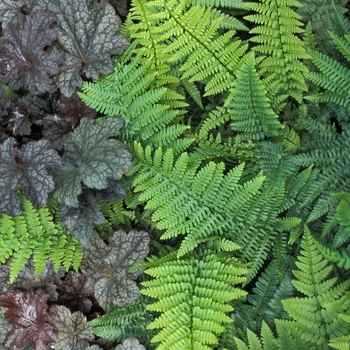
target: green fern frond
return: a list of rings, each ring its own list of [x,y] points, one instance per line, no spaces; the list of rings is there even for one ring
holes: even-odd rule
[[[224,17],[220,24],[220,29],[236,30],[247,31],[249,30],[242,22],[237,19],[236,18],[224,13],[219,10],[212,9],[211,11],[211,15],[212,21],[214,21],[219,17]]]
[[[278,120],[278,116],[271,110],[263,83],[261,82],[254,66],[255,60],[253,55],[249,55],[239,72],[237,74],[237,82],[236,86],[232,91],[234,98],[228,107],[228,111],[231,117],[231,126],[233,130],[239,132],[242,140],[262,140],[268,137],[281,135],[281,130],[285,128]]]
[[[146,331],[146,327],[155,319],[150,312],[146,310],[146,304],[147,300],[142,296],[132,305],[128,305],[122,308],[112,306],[108,313],[99,318],[96,318],[89,322],[89,325],[93,326],[93,330],[94,334],[112,341],[122,342],[127,338],[131,336],[136,337],[141,342],[148,345],[150,338],[150,334],[154,336],[154,332]]]
[[[335,47],[333,51],[338,52],[340,57],[334,58],[316,51],[309,51],[312,57],[312,61],[317,68],[319,72],[311,72],[306,74],[306,78],[322,91],[316,91],[312,94],[306,97],[309,100],[318,105],[321,103],[326,103],[329,105],[334,105],[344,108],[347,113],[345,122],[348,122],[348,111],[350,110],[349,101],[350,96],[349,93],[350,84],[349,86],[350,72],[348,66],[350,62],[350,35],[345,34],[341,37],[330,31],[329,35]]]
[[[160,148],[156,150],[153,157],[149,146],[144,150],[139,144],[134,143],[134,156],[140,165],[139,169],[134,181],[135,192],[141,192],[138,199],[146,202],[145,208],[153,211],[152,220],[157,223],[157,228],[165,231],[161,239],[176,237],[182,234],[186,235],[178,252],[179,257],[193,250],[199,243],[207,240],[212,235],[228,235],[232,237],[239,234],[241,230],[239,222],[243,223],[252,203],[258,195],[264,180],[263,176],[259,175],[252,180],[242,184],[238,183],[243,170],[244,164],[238,166],[225,175],[223,163],[216,164],[210,161],[204,168],[198,170],[199,163],[190,163],[190,159],[187,153],[182,153],[178,159],[174,162],[174,152],[169,148],[164,154]]]
[[[305,295],[305,297],[296,297],[283,300],[282,302],[285,309],[294,320],[284,323],[297,331],[301,338],[318,346],[322,346],[328,343],[330,339],[336,336],[349,334],[350,326],[339,315],[349,311],[350,303],[339,302],[344,296],[350,285],[350,279],[336,285],[338,277],[328,278],[334,267],[328,263],[319,252],[315,244],[310,231],[306,225],[304,235],[301,245],[301,251],[296,262],[298,270],[292,270],[296,278],[292,283],[298,291]]]
[[[62,264],[68,270],[72,265],[76,271],[82,258],[82,248],[76,239],[63,231],[59,223],[55,222],[52,215],[46,206],[38,210],[34,208],[30,201],[23,197],[23,210],[18,216],[13,218],[5,214],[0,217],[0,260],[3,264],[8,258],[12,256],[10,267],[10,282],[12,283],[18,274],[22,269],[32,253],[36,275],[40,274],[48,259],[52,259],[56,272]]]
[[[187,0],[187,4],[188,6],[192,6],[199,5],[203,7],[220,7],[236,9],[247,9],[244,2],[241,0]]]
[[[346,335],[346,336],[337,337],[332,339],[331,340],[329,344],[331,347],[340,350],[345,350],[349,349],[350,345],[350,335]],[[350,315],[346,315],[340,314],[340,317],[344,319],[347,323],[350,323]]]
[[[247,331],[248,345],[240,339],[236,337],[235,338],[236,345],[238,350],[273,350],[277,348],[281,349],[283,348],[278,347],[278,344],[273,333],[264,321],[261,328],[261,340],[255,333],[248,329]],[[290,349],[292,348],[287,348]]]
[[[245,280],[243,276],[247,271],[246,266],[234,258],[227,258],[219,261],[216,254],[204,248],[199,256],[194,255],[181,259],[176,259],[176,252],[172,253],[156,267],[146,268],[145,273],[153,277],[153,280],[141,283],[146,287],[140,291],[143,294],[159,300],[155,303],[147,306],[147,309],[160,312],[160,316],[148,326],[148,329],[161,329],[157,335],[153,338],[151,342],[159,342],[158,350],[193,349],[211,349],[211,345],[218,344],[218,337],[224,330],[223,324],[232,321],[226,314],[234,309],[227,303],[231,300],[239,298],[246,294],[243,290],[233,286]]]
[[[193,141],[189,138],[178,140],[189,127],[179,123],[173,124],[173,120],[180,117],[182,108],[187,105],[184,101],[184,97],[164,87],[155,87],[154,81],[158,73],[152,69],[151,60],[144,60],[143,56],[145,51],[141,50],[129,63],[129,58],[134,53],[136,41],[119,60],[115,60],[115,69],[113,73],[93,83],[87,82],[82,85],[82,92],[78,95],[88,106],[107,115],[122,117],[125,122],[121,137],[126,141],[136,140],[157,146],[177,147],[181,150],[187,148]],[[167,104],[163,103],[165,99]]]
[[[350,269],[350,257],[345,250],[337,251],[332,250],[329,248],[323,245],[319,242],[315,240],[314,239],[314,243],[318,250],[327,261],[335,263],[338,267],[346,269]]]
[[[331,195],[333,197],[341,200],[336,209],[336,218],[341,226],[344,226],[345,230],[345,232],[350,233],[350,193],[335,193]]]
[[[234,85],[235,72],[240,63],[247,48],[247,44],[242,44],[241,40],[234,38],[235,30],[230,30],[222,35],[217,35],[221,24],[227,21],[227,16],[214,10],[213,12],[198,5],[188,8],[186,6],[186,0],[177,1],[179,0],[164,1],[159,0],[157,1],[148,2],[149,8],[153,6],[157,8],[157,12],[154,16],[158,21],[158,23],[152,23],[157,27],[153,30],[157,33],[158,37],[154,39],[156,43],[161,43],[168,42],[163,52],[170,57],[169,63],[172,64],[179,62],[184,62],[180,70],[182,73],[182,78],[187,78],[191,81],[206,81],[206,95],[211,95],[228,89]]]
[[[283,134],[284,138],[282,142],[280,142],[280,145],[288,152],[296,151],[300,146],[300,137],[293,128],[289,128],[287,124],[284,124],[285,129],[284,127]]]
[[[301,3],[297,1],[275,0],[277,1],[263,0],[260,2],[246,2],[247,7],[257,13],[245,17],[245,19],[259,25],[250,31],[251,34],[257,34],[249,40],[258,44],[252,49],[266,56],[260,65],[261,71],[268,75],[273,74],[278,76],[277,79],[281,81],[284,85],[281,93],[290,95],[300,103],[302,99],[302,92],[308,90],[303,76],[307,69],[301,60],[309,58],[303,43],[296,34],[303,32],[300,16],[291,7],[300,7]]]

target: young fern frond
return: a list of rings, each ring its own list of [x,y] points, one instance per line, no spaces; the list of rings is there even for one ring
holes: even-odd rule
[[[258,196],[265,177],[260,174],[250,181],[240,185],[239,181],[245,164],[239,165],[224,175],[224,167],[223,163],[216,164],[210,161],[203,169],[198,169],[199,163],[191,163],[188,153],[182,153],[178,159],[174,162],[174,153],[170,148],[163,154],[162,148],[157,149],[153,156],[150,147],[143,149],[140,144],[135,143],[133,152],[138,164],[137,173],[134,181],[135,193],[140,192],[138,200],[146,202],[145,209],[149,209],[153,212],[152,219],[160,230],[165,230],[162,239],[172,238],[184,234],[186,235],[178,252],[179,257],[191,251],[201,243],[216,235],[232,237],[239,236],[250,209]]]
[[[158,263],[156,258],[151,259],[153,267],[147,268],[147,263],[142,264],[146,267],[145,273],[155,278],[142,284],[145,288],[141,290],[141,293],[153,298],[157,297],[158,301],[147,306],[147,309],[162,313],[159,317],[149,325],[148,329],[161,329],[151,342],[159,342],[157,350],[195,349],[209,350],[218,343],[218,337],[224,330],[223,324],[233,320],[225,314],[234,310],[227,302],[241,297],[247,293],[234,286],[245,280],[244,275],[247,271],[247,267],[234,258],[221,259],[210,249],[205,247],[199,253],[184,258],[178,259],[175,252],[170,254]]]
[[[307,72],[307,69],[301,60],[309,58],[303,43],[296,34],[303,32],[300,16],[291,7],[300,7],[302,4],[295,0],[290,1],[282,0],[271,1],[267,0],[263,0],[260,2],[246,2],[248,8],[258,13],[244,17],[245,19],[259,25],[249,32],[256,35],[249,40],[258,44],[253,49],[266,57],[260,64],[261,72],[266,75],[277,74],[276,78],[282,82],[283,86],[280,92],[295,98],[300,104],[302,99],[302,93],[307,90],[303,75]]]
[[[18,274],[22,269],[32,254],[35,268],[35,273],[39,276],[48,259],[51,259],[57,272],[61,264],[68,270],[72,265],[77,271],[82,257],[82,248],[76,239],[63,231],[59,223],[54,220],[53,216],[46,206],[38,210],[33,207],[32,203],[23,197],[23,211],[16,217],[11,217],[5,214],[0,217],[0,260],[3,264],[8,258],[13,256],[10,266],[10,282],[12,283]]]
[[[292,270],[296,278],[292,282],[295,288],[305,296],[286,299],[282,301],[284,308],[294,320],[282,322],[291,330],[295,330],[296,336],[303,340],[309,341],[320,349],[326,349],[325,345],[333,338],[343,335],[349,334],[350,326],[339,315],[349,312],[350,306],[346,301],[348,291],[350,284],[350,279],[336,285],[338,277],[328,278],[333,270],[333,265],[329,265],[317,249],[309,229],[306,225],[301,246],[301,251],[296,262],[298,270]]]
[[[264,321],[261,328],[261,339],[252,331],[248,329],[247,331],[248,345],[240,339],[235,336],[235,341],[238,350],[268,350],[283,349],[278,347],[278,343],[273,333]]]

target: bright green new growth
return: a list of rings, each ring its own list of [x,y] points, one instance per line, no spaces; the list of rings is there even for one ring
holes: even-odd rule
[[[48,259],[52,259],[56,272],[62,264],[68,270],[72,265],[76,271],[80,264],[83,254],[81,246],[75,238],[68,233],[63,232],[60,224],[46,206],[38,210],[34,208],[30,201],[23,197],[23,211],[16,217],[11,217],[5,214],[0,217],[0,259],[1,263],[5,263],[8,258],[13,256],[10,265],[10,283],[12,283],[25,264],[32,254],[36,273],[39,276]]]
[[[170,254],[162,258],[151,258],[149,262],[142,265],[148,268],[144,272],[155,279],[142,283],[145,289],[140,290],[142,294],[159,299],[156,303],[148,305],[146,309],[162,313],[159,317],[148,326],[149,329],[160,328],[160,332],[151,341],[159,343],[157,350],[171,350],[184,349],[207,350],[219,342],[217,336],[224,331],[223,323],[232,322],[231,318],[226,313],[234,310],[227,302],[237,299],[247,294],[242,290],[234,286],[244,281],[247,270],[246,266],[234,258],[221,258],[205,246],[198,256],[196,254],[182,259],[177,259],[176,252]],[[231,244],[230,250],[237,250],[237,246]]]

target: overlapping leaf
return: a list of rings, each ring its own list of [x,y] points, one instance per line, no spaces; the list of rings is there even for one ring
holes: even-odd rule
[[[96,116],[96,112],[91,109],[84,104],[77,94],[73,94],[70,98],[66,98],[63,94],[60,99],[59,109],[60,113],[46,115],[43,119],[43,134],[45,138],[51,141],[50,147],[58,150],[62,149],[64,143],[70,134],[80,123],[80,119],[84,117],[94,119]]]
[[[33,290],[42,289],[45,293],[49,295],[49,300],[53,301],[58,299],[58,294],[56,290],[58,281],[63,277],[66,269],[62,267],[56,272],[51,260],[48,260],[41,273],[38,277],[36,273],[33,260],[31,257],[28,261],[23,269],[19,274],[15,280],[11,285],[13,289],[23,289],[28,291]]]
[[[58,79],[58,85],[64,95],[69,96],[74,92],[76,87],[80,87],[82,83],[81,75],[84,74],[89,78],[98,80],[101,74],[106,75],[110,74],[113,70],[113,66],[111,56],[117,54],[121,55],[128,46],[128,41],[116,32],[122,21],[115,14],[113,7],[104,1],[100,3],[96,1],[90,4],[85,0],[77,0],[73,1],[65,0],[38,0],[39,5],[56,13],[59,23],[57,29],[59,42],[66,53],[66,57],[64,67],[61,72]]]
[[[18,76],[22,77],[26,87],[32,92],[38,91],[43,92],[52,90],[54,86],[52,81],[52,77],[60,72],[59,66],[63,61],[63,53],[51,45],[57,36],[55,32],[51,27],[56,20],[55,16],[52,12],[39,10],[34,13],[30,16],[26,16],[15,24],[10,22],[4,30],[3,35],[0,41],[3,46],[0,56],[4,77],[10,81],[14,81]]]
[[[0,207],[0,214],[4,212],[12,216],[18,215],[21,209],[21,205],[22,199],[16,194],[16,190],[21,189],[27,198],[33,203],[36,208],[42,207],[47,201],[49,192],[53,191],[54,187],[54,182],[52,176],[48,174],[48,169],[61,165],[60,158],[56,151],[47,148],[49,142],[44,140],[30,142],[26,144],[20,149],[15,148],[15,140],[9,137],[0,147]]]
[[[121,185],[115,180],[108,179],[106,189],[102,190],[89,189],[84,184],[82,193],[78,196],[79,206],[77,207],[71,207],[64,204],[61,207],[60,214],[62,227],[72,233],[84,247],[89,247],[91,243],[90,240],[93,235],[92,225],[101,225],[105,220],[104,216],[101,211],[98,202],[101,198],[110,201],[125,198],[125,192]]]
[[[58,288],[60,292],[60,300],[72,309],[77,309],[83,312],[88,312],[91,310],[92,304],[91,300],[89,298],[94,292],[94,287],[91,279],[87,276],[78,272],[73,271],[69,271],[66,275],[64,280],[58,280]]]
[[[31,122],[29,119],[29,112],[26,106],[23,102],[20,102],[14,111],[12,112],[11,117],[9,121],[9,127],[11,128],[14,135],[29,135],[31,132]]]
[[[82,192],[81,182],[89,188],[100,190],[108,187],[108,179],[119,180],[123,173],[127,172],[131,167],[131,155],[127,148],[119,141],[114,138],[119,135],[119,131],[123,125],[123,120],[119,118],[107,118],[98,123],[83,117],[79,127],[68,138],[65,144],[64,153],[62,160],[63,167],[56,172],[55,181],[58,187],[56,193],[58,201],[72,207],[79,207],[79,202],[78,197]]]
[[[49,296],[42,291],[42,290],[26,292],[16,290],[0,296],[0,306],[8,308],[4,315],[8,320],[12,326],[11,330],[7,334],[3,342],[4,346],[9,349],[24,348],[30,341],[36,350],[46,350],[48,344],[56,341],[57,337],[51,324],[52,318],[47,311],[47,301]]]
[[[10,22],[14,22],[13,23],[22,18],[24,14],[28,14],[31,10],[36,4],[38,0],[4,0],[0,1],[0,17],[4,27],[5,26]]]
[[[85,274],[89,275],[95,284],[95,296],[101,307],[107,312],[112,303],[122,307],[129,303],[133,303],[139,296],[139,290],[135,281],[134,281],[141,272],[139,269],[133,273],[129,272],[133,265],[143,260],[149,252],[148,246],[150,239],[147,232],[133,230],[127,234],[123,231],[119,229],[109,240],[108,246],[100,239],[96,240],[94,245],[90,249],[85,251],[84,257],[80,267]]]
[[[67,350],[86,349],[90,347],[88,341],[94,339],[94,337],[91,326],[87,324],[87,320],[85,316],[79,311],[71,313],[69,309],[64,306],[54,305],[50,307],[50,314],[53,318],[53,323],[56,331],[58,335],[58,339],[54,346],[56,350]]]

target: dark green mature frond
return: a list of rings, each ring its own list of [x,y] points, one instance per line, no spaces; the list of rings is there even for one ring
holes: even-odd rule
[[[254,332],[258,332],[264,322],[265,322],[274,329],[274,319],[279,318],[289,318],[282,305],[281,300],[293,296],[294,292],[294,289],[291,283],[291,269],[288,273],[287,272],[281,282],[274,261],[271,261],[267,266],[260,274],[251,292],[247,297],[247,301],[243,304],[238,302],[236,305],[236,310],[231,317],[233,318],[235,327],[243,331],[249,329]],[[236,328],[236,335],[238,334]]]
[[[32,203],[23,197],[23,210],[18,216],[14,218],[4,214],[0,217],[0,260],[3,264],[9,257],[13,257],[11,261],[10,282],[12,283],[15,278],[25,265],[32,254],[36,273],[38,276],[46,264],[48,259],[52,259],[56,272],[62,264],[68,270],[72,265],[76,271],[82,258],[82,248],[76,239],[73,238],[69,233],[65,233],[62,229],[59,222],[56,222],[47,207],[45,206],[38,210],[33,207]]]
[[[185,258],[177,259],[176,252],[160,259],[158,265],[156,257],[152,259],[152,267],[146,269],[145,273],[153,277],[151,281],[143,282],[145,289],[141,290],[142,294],[159,299],[156,303],[147,306],[147,309],[160,312],[160,316],[147,327],[151,329],[161,329],[157,335],[153,338],[151,342],[159,342],[158,350],[197,349],[208,350],[218,343],[218,337],[224,330],[223,324],[233,320],[225,314],[234,309],[227,302],[241,297],[247,293],[234,286],[245,280],[243,276],[247,271],[246,266],[234,258],[228,258],[220,259],[211,249],[205,248],[198,255],[194,254]]]
[[[315,164],[315,169],[321,171],[316,180],[309,186],[308,191],[303,193],[302,207],[313,204],[312,210],[308,215],[307,222],[312,222],[330,211],[335,210],[337,202],[334,198],[330,196],[330,192],[337,193],[344,191],[350,191],[350,170],[349,166],[350,162],[349,156],[349,138],[350,132],[346,126],[340,134],[331,130],[322,130],[321,125],[316,133],[312,133],[312,138],[309,134],[302,138],[303,147],[306,151],[299,154],[295,159],[296,163],[302,166],[308,166]]]
[[[258,44],[252,49],[267,57],[260,63],[261,71],[267,75],[276,75],[276,79],[280,80],[284,84],[281,93],[290,95],[301,103],[302,96],[302,92],[307,90],[303,75],[308,70],[301,60],[309,58],[303,43],[296,34],[303,33],[301,18],[291,7],[300,7],[301,3],[295,0],[278,0],[274,1],[266,0],[260,2],[246,2],[248,8],[258,13],[244,17],[248,20],[259,25],[250,31],[251,34],[257,34],[249,40]]]
[[[152,220],[157,223],[157,228],[165,231],[161,238],[165,239],[186,234],[177,255],[181,256],[197,247],[199,243],[206,241],[212,236],[221,235],[232,237],[240,234],[246,225],[250,227],[251,222],[246,223],[252,205],[258,196],[265,178],[260,174],[250,181],[240,185],[239,181],[245,164],[239,165],[224,175],[224,163],[209,162],[205,167],[199,170],[199,163],[191,163],[188,153],[182,153],[178,159],[174,161],[174,153],[172,149],[168,149],[163,155],[162,149],[158,148],[153,155],[149,146],[144,150],[139,144],[135,143],[133,152],[138,165],[136,170],[138,172],[134,181],[135,192],[141,192],[138,199],[146,202],[145,208],[153,211]]]
[[[349,100],[350,102],[350,69],[334,59],[317,51],[310,51],[312,61],[320,72],[311,72],[306,74],[306,78],[324,91],[313,93],[305,98],[317,104],[322,103],[333,103],[343,107],[350,111]],[[344,37],[340,37],[330,31],[330,35],[337,48],[350,64],[350,35],[345,35]]]
[[[333,239],[331,246],[326,246],[319,242],[315,240],[314,242],[317,248],[324,258],[331,262],[335,263],[338,267],[346,269],[350,269],[350,259],[349,250],[340,247],[349,240],[350,236],[350,193],[336,193],[331,196],[341,200],[337,206],[332,219],[332,215],[330,215],[329,222],[326,223],[331,227],[327,230],[329,231],[338,224],[340,226],[336,234]],[[323,231],[322,238],[328,233],[325,229]],[[342,236],[343,240],[338,236]]]
[[[339,21],[343,22],[347,21],[344,15],[346,11],[342,0],[336,0],[332,1],[328,0],[302,0],[303,5],[297,9],[297,13],[301,16],[302,21],[309,24],[315,36],[315,38],[320,49],[323,53],[332,51],[332,47],[326,30],[330,30],[334,31],[334,29],[329,27],[334,25],[339,28]],[[328,20],[330,16],[333,20]],[[336,30],[337,34],[340,34],[338,30]],[[340,35],[344,35],[343,31]]]
[[[135,337],[143,343],[149,343],[151,334],[155,335],[155,332],[149,332],[147,335],[146,328],[154,319],[153,315],[146,309],[147,301],[142,295],[133,305],[128,305],[123,308],[119,308],[115,306],[112,306],[108,313],[99,318],[94,319],[88,323],[93,327],[93,331],[95,335],[114,341],[122,342],[129,337]]]
[[[270,106],[263,83],[260,80],[254,66],[255,60],[253,55],[249,55],[245,63],[237,74],[237,82],[236,86],[232,91],[233,99],[227,108],[231,118],[231,128],[236,131],[239,132],[242,140],[262,140],[268,137],[281,135],[281,130],[285,127],[278,121],[278,117],[273,111]]]
[[[329,264],[319,252],[314,243],[310,230],[305,225],[305,230],[303,239],[301,243],[301,251],[296,262],[298,270],[293,270],[296,279],[291,282],[299,292],[305,295],[305,297],[296,297],[283,300],[282,303],[285,309],[294,320],[285,323],[285,325],[295,330],[300,338],[309,341],[322,349],[324,345],[328,343],[330,339],[342,335],[349,334],[350,326],[339,315],[349,311],[350,305],[346,301],[348,298],[347,294],[350,284],[350,280],[337,284],[338,277],[329,278],[334,266]]]

